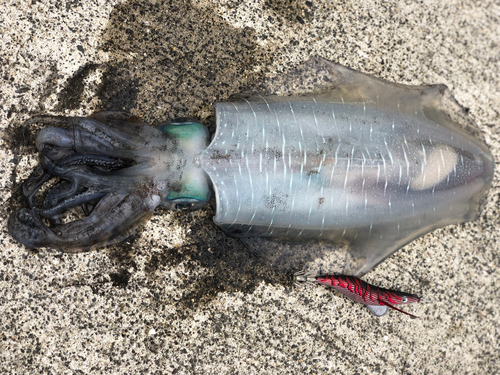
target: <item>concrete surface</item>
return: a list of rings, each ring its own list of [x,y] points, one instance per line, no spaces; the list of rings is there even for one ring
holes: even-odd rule
[[[491,374],[500,372],[499,211],[499,183],[497,174],[480,220],[439,230],[416,240],[364,277],[367,282],[434,298],[433,304],[408,305],[405,309],[421,317],[417,321],[392,311],[382,318],[373,318],[365,308],[323,288],[294,290],[289,279],[262,266],[240,243],[224,236],[211,222],[211,208],[188,214],[158,212],[140,234],[121,245],[75,256],[48,249],[33,252],[15,243],[6,230],[6,218],[17,203],[14,192],[38,160],[33,146],[33,130],[23,126],[23,121],[36,113],[86,115],[98,110],[126,110],[154,124],[174,117],[191,116],[211,123],[214,112],[210,104],[236,93],[260,77],[276,75],[315,54],[376,76],[405,84],[445,83],[481,129],[496,159],[500,161],[500,5],[494,1],[384,1],[362,0],[349,1],[241,0],[156,1],[52,0],[30,1],[0,0],[2,82],[0,96],[2,194],[0,251],[0,374],[324,374]]]

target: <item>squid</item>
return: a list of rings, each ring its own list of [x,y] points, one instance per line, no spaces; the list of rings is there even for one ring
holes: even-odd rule
[[[181,211],[198,210],[211,201],[214,206],[214,221],[227,235],[241,239],[250,249],[277,268],[284,269],[321,259],[336,267],[340,273],[360,277],[409,242],[439,227],[475,219],[493,179],[494,160],[480,133],[444,85],[409,86],[390,82],[361,73],[320,58],[314,58],[294,70],[276,78],[262,81],[251,90],[215,104],[216,130],[211,139],[206,126],[197,120],[184,118],[151,126],[132,116],[119,112],[102,112],[86,117],[37,116],[29,121],[45,125],[35,138],[40,162],[22,186],[27,206],[14,212],[9,220],[9,231],[16,240],[30,248],[49,247],[68,252],[80,252],[123,241],[148,220],[158,206]]]

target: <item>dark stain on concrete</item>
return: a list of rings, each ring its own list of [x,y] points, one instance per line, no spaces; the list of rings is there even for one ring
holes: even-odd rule
[[[272,284],[284,283],[285,278],[271,268],[262,263],[260,259],[249,251],[239,240],[228,236],[212,222],[213,210],[207,206],[200,215],[175,214],[173,220],[178,224],[190,230],[183,247],[175,248],[168,248],[164,247],[162,253],[153,253],[145,266],[145,270],[151,290],[161,296],[164,286],[156,281],[155,275],[163,270],[175,267],[183,261],[183,267],[189,271],[180,281],[179,289],[182,293],[181,297],[174,302],[181,307],[178,311],[192,311],[202,307],[214,299],[221,292],[231,293],[236,292],[251,293],[262,281]],[[200,267],[208,271],[200,276],[198,271]],[[158,303],[173,303],[160,297]]]
[[[97,69],[99,65],[94,63],[90,63],[83,66],[75,72],[73,76],[67,81],[64,87],[61,91],[58,96],[58,101],[57,110],[61,111],[68,109],[76,109],[80,107],[82,100],[82,95],[84,91],[86,83],[85,81],[87,77],[91,74]]]
[[[315,7],[313,1],[293,0],[276,0],[274,1],[266,1],[264,7],[271,11],[274,15],[269,17],[268,21],[279,24],[285,23],[291,26],[300,27],[312,21],[314,17],[314,11]]]
[[[112,13],[108,27],[104,34],[102,49],[112,56],[104,72],[104,79],[99,94],[104,110],[135,110],[136,114],[153,124],[177,117],[195,117],[205,122],[214,118],[211,105],[214,101],[226,99],[232,94],[239,92],[259,75],[255,68],[268,65],[264,51],[255,42],[255,35],[252,29],[238,29],[231,26],[210,8],[198,8],[188,2],[178,1],[152,4],[135,0],[118,6]]]

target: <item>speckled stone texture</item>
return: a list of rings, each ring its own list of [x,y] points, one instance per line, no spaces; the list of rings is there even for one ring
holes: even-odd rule
[[[226,99],[264,76],[273,76],[317,55],[372,75],[405,84],[445,83],[479,126],[497,161],[500,157],[500,7],[497,1],[379,1],[371,0],[253,1],[231,0],[156,1],[54,0],[29,1],[0,0],[0,57],[2,80],[0,88],[1,157],[0,316],[0,374],[317,374],[491,374],[500,372],[499,211],[499,179],[495,178],[479,220],[438,230],[413,242],[364,277],[367,282],[432,298],[434,303],[406,306],[407,310],[421,317],[417,321],[393,311],[377,319],[363,307],[325,288],[294,289],[289,278],[263,266],[236,240],[226,237],[212,222],[211,208],[187,214],[158,211],[141,232],[121,245],[74,256],[46,248],[33,252],[17,244],[9,235],[5,223],[10,212],[20,205],[19,186],[37,162],[33,141],[35,129],[27,127],[22,122],[35,113],[86,115],[98,110],[126,110],[154,124],[176,117],[191,116],[210,124],[214,118],[213,101]]]

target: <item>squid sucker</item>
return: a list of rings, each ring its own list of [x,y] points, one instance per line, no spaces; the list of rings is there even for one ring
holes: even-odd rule
[[[21,187],[28,206],[14,212],[9,220],[9,231],[16,240],[30,248],[49,247],[68,252],[78,252],[123,241],[148,220],[158,205],[174,210],[194,210],[202,208],[213,198],[216,224],[229,236],[240,238],[246,245],[275,267],[285,269],[319,259],[335,259],[338,273],[360,277],[406,244],[436,228],[475,219],[493,178],[494,162],[492,155],[462,108],[443,85],[410,86],[392,83],[360,73],[319,58],[313,58],[292,72],[265,83],[259,94],[244,93],[215,104],[216,131],[211,140],[207,128],[194,119],[179,119],[153,127],[131,116],[117,112],[101,112],[88,117],[38,116],[29,121],[46,125],[35,138],[40,163]],[[287,89],[292,89],[293,95],[270,95]]]

